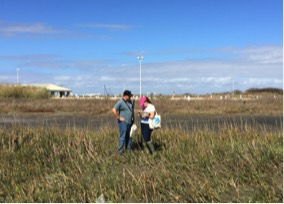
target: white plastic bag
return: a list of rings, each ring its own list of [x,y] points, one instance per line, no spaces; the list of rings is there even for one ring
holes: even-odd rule
[[[150,119],[149,117],[149,125],[150,129],[156,129],[161,128],[161,116],[157,113],[156,113],[153,119]]]
[[[106,203],[105,198],[103,194],[102,194],[96,199],[96,203]]]
[[[130,137],[132,137],[134,133],[137,129],[136,123],[135,125],[134,123],[131,127],[130,133]]]

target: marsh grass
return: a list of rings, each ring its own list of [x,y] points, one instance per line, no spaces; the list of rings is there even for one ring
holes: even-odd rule
[[[106,127],[96,131],[91,131],[86,128],[82,129],[70,126],[61,129],[49,126],[25,127],[16,125],[12,128],[0,129],[0,202],[95,202],[99,195],[104,194],[107,202],[283,202],[283,196],[283,156],[283,137],[282,130],[270,131],[260,131],[253,128],[241,131],[237,128],[227,126],[216,132],[205,130],[197,130],[189,133],[178,129],[165,129],[154,131],[153,140],[158,153],[154,156],[147,154],[139,143],[140,133],[136,134],[133,139],[133,152],[127,152],[122,156],[117,155],[118,132],[116,127]]]
[[[251,100],[247,101],[243,100],[209,100],[211,99],[190,101],[183,100],[155,99],[152,101],[156,108],[160,114],[176,114],[207,115],[250,114],[273,115],[283,115],[283,98],[281,94],[275,98],[270,95],[263,95],[261,99],[257,100]],[[20,99],[0,98],[0,114],[14,113],[15,114],[43,113],[62,114],[73,114],[94,115],[111,114],[111,110],[115,104],[119,99],[115,100],[99,99],[90,99],[86,100],[80,99],[35,99],[31,100],[22,98]],[[139,110],[138,102],[136,101],[135,111]]]
[[[33,100],[23,99],[0,99],[0,114],[5,114],[9,113],[22,114],[46,113],[48,114],[71,115],[75,114],[92,115],[109,114],[115,103],[114,101],[106,100],[80,100],[74,99],[68,100],[52,99],[37,99]]]
[[[190,101],[184,100],[154,100],[155,107],[162,113],[170,114],[174,113],[181,114],[193,114],[197,115],[204,114],[208,115],[209,114],[213,115],[220,114],[262,114],[266,115],[279,114],[283,115],[283,99],[282,95],[278,95],[277,98],[274,98],[273,95],[262,95],[262,97],[258,99],[248,100],[232,100],[228,99],[218,100],[207,99],[201,100],[194,100]]]
[[[8,85],[0,84],[0,98],[4,98],[23,99],[45,99],[50,97],[47,89],[40,88],[29,86],[12,85]]]

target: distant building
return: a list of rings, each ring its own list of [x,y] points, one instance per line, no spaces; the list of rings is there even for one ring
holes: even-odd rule
[[[49,91],[52,96],[57,96],[61,97],[65,96],[68,97],[72,91],[72,90],[67,88],[58,86],[53,84],[32,84],[28,86],[33,86],[41,88],[45,88]]]

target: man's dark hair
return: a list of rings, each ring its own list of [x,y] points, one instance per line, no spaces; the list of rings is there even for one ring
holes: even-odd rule
[[[123,96],[132,96],[132,95],[131,91],[127,90],[126,89],[123,93]]]

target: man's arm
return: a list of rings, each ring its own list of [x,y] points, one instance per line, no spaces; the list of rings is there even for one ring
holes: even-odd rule
[[[114,117],[118,120],[123,122],[124,121],[126,120],[122,117],[120,117],[116,109],[114,108],[113,107],[112,111],[114,115]]]

